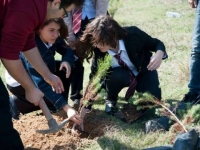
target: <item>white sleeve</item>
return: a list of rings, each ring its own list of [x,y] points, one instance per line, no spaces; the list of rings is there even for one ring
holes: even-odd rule
[[[7,84],[12,87],[16,87],[20,85],[20,83],[19,83],[9,74],[7,70],[5,72],[6,85]]]

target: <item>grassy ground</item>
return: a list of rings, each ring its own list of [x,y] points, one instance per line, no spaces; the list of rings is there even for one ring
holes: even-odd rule
[[[194,19],[194,11],[189,6],[186,0],[116,0],[111,0],[109,10],[111,14],[122,26],[130,26],[135,25],[148,33],[152,36],[164,41],[169,58],[163,62],[160,68],[158,69],[162,91],[163,100],[180,100],[188,90],[187,88],[189,73],[189,60],[191,45],[191,38]],[[105,135],[95,139],[90,143],[79,149],[98,150],[137,150],[149,147],[169,144],[171,140],[169,132],[159,132],[147,134],[143,133],[144,123],[150,117],[144,117],[139,121],[130,125],[122,122],[113,117],[102,115],[100,119],[108,118],[114,125],[104,128],[105,132]],[[183,15],[179,18],[170,18],[166,16],[166,11],[175,11]],[[90,71],[90,64],[84,63],[85,67],[84,88],[88,80],[88,75]],[[94,108],[103,111],[104,105],[101,103],[94,106]],[[1,65],[0,70],[0,76],[4,79],[3,67]],[[119,96],[124,98],[124,89]],[[119,101],[121,104],[123,101]]]
[[[179,99],[181,98],[183,93],[187,91],[186,87],[188,78],[189,55],[191,47],[191,39],[192,31],[194,16],[194,10],[190,9],[190,8],[186,0],[164,0],[166,1],[158,0],[146,0],[145,2],[141,0],[134,1],[132,0],[126,0],[126,3],[121,3],[121,7],[115,12],[114,18],[120,22],[121,24],[126,26],[135,25],[148,33],[152,36],[158,38],[164,42],[169,56],[169,59],[163,62],[162,66],[160,67],[159,72],[161,84],[163,91],[163,98],[166,99],[172,98]],[[183,15],[179,18],[170,18],[166,16],[166,11],[175,11]],[[178,88],[172,88],[176,86]]]
[[[191,41],[192,31],[194,19],[194,9],[190,8],[186,0],[145,0],[147,1],[139,0],[111,0],[110,7],[110,13],[121,25],[126,26],[130,26],[134,25],[138,27],[151,35],[151,36],[156,37],[163,41],[165,44],[166,48],[169,58],[163,62],[160,68],[158,69],[160,81],[160,85],[162,89],[162,93],[163,101],[168,100],[180,100],[188,90],[187,86],[188,82],[189,74],[189,60],[191,45]],[[147,116],[146,118],[144,117],[139,121],[133,124],[128,125],[120,121],[110,119],[115,122],[115,126],[109,127],[107,129],[104,136],[99,138],[86,148],[84,147],[83,149],[92,149],[117,150],[123,150],[125,149],[130,150],[132,149],[137,150],[149,147],[170,144],[172,139],[170,136],[172,136],[170,132],[159,132],[147,134],[143,133],[144,125],[145,121],[151,117]],[[180,13],[182,16],[179,18],[171,18],[166,16],[166,11],[174,11]],[[96,105],[96,109],[104,109],[104,105]],[[119,96],[124,98],[124,89]],[[87,64],[84,65],[88,66]]]

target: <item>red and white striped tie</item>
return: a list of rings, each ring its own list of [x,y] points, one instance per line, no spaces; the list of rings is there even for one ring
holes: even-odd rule
[[[126,92],[125,96],[125,100],[127,100],[127,101],[132,97],[134,93],[136,88],[137,82],[136,78],[132,71],[131,71],[127,65],[120,57],[122,51],[119,51],[121,52],[113,56],[118,60],[119,65],[121,65],[121,66],[126,68],[129,72],[130,74],[130,78],[129,87]]]
[[[82,9],[75,9],[73,15],[73,20],[72,29],[75,34],[79,32],[81,27],[82,12]]]

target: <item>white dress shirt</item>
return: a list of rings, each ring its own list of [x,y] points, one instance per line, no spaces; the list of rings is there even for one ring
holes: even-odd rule
[[[82,7],[82,19],[83,21],[86,17],[86,15],[88,19],[90,19],[95,18],[96,14],[96,8],[95,8],[92,0],[85,0]]]
[[[119,49],[117,53],[114,52],[110,50],[108,50],[109,55],[113,56],[119,53],[121,52],[119,51],[122,51],[120,57],[120,59],[124,61],[129,68],[133,73],[136,77],[138,74],[138,72],[136,68],[132,63],[129,58],[125,47],[124,42],[123,40],[119,40]],[[121,67],[121,65],[119,65],[118,60],[114,57],[112,57],[112,68],[119,67]]]

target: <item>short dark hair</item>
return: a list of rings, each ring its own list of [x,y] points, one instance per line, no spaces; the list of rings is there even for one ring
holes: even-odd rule
[[[60,8],[64,8],[68,7],[72,4],[73,4],[77,7],[81,7],[83,5],[84,1],[85,0],[61,0],[61,3]]]
[[[70,6],[72,4],[73,4],[77,7],[81,7],[83,4],[85,0],[61,0],[60,9],[62,8],[66,8]],[[52,0],[48,0],[52,2],[54,1]]]

